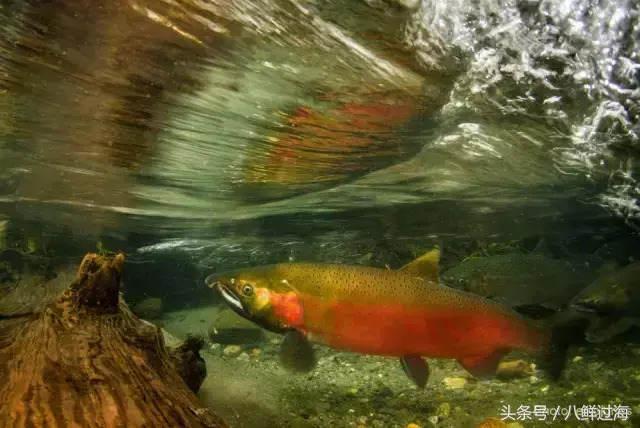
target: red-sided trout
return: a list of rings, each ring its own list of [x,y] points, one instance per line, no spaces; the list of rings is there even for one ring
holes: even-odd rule
[[[310,342],[357,353],[400,358],[405,373],[420,387],[424,387],[430,371],[422,357],[455,359],[473,375],[479,377],[494,373],[501,357],[514,348],[558,360],[549,371],[556,378],[562,369],[566,347],[552,345],[550,330],[539,327],[510,309],[487,299],[439,284],[439,250],[435,249],[397,271],[359,266],[328,264],[278,264],[237,270],[208,276],[205,282],[211,287],[216,286],[228,305],[240,315],[271,331],[285,334],[281,350],[281,360],[288,368],[301,371],[312,370],[316,361]]]

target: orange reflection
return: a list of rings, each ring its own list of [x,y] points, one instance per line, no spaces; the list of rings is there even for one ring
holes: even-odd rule
[[[346,95],[333,92],[324,92],[316,98],[321,101],[330,101],[334,107],[323,111],[303,106],[295,106],[285,122],[285,130],[275,137],[268,138],[270,145],[265,153],[259,153],[260,159],[253,159],[247,174],[247,182],[275,183],[300,188],[311,186],[315,183],[342,180],[353,174],[371,168],[371,162],[365,161],[393,157],[399,157],[403,151],[398,140],[394,135],[417,111],[417,99],[406,92],[383,93],[368,94],[357,99],[347,99]]]

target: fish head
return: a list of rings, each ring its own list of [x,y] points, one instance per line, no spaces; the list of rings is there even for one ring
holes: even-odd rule
[[[572,299],[570,306],[574,309],[585,312],[595,312],[602,315],[615,313],[623,309],[628,305],[629,299],[625,288],[614,282],[597,282],[586,288]]]
[[[490,286],[491,280],[487,274],[479,270],[468,270],[463,272],[445,273],[443,276],[442,281],[446,284],[455,288],[481,295],[487,297],[490,295]]]
[[[282,333],[288,328],[278,315],[275,301],[281,301],[280,296],[284,293],[292,291],[282,288],[283,283],[274,277],[274,270],[269,267],[260,267],[258,268],[241,269],[220,273],[215,273],[208,276],[205,280],[206,284],[211,288],[215,287],[232,310],[241,316],[270,331],[278,333]]]

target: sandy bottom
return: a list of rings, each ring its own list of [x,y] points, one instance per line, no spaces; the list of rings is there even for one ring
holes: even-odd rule
[[[307,375],[296,375],[285,371],[279,364],[277,356],[279,337],[271,334],[263,343],[232,348],[209,342],[201,353],[207,364],[207,376],[198,394],[203,404],[215,410],[234,428],[275,427],[407,427],[410,423],[423,427],[474,427],[487,417],[504,418],[508,415],[505,406],[509,406],[513,418],[506,421],[509,427],[568,426],[610,427],[619,426],[640,426],[636,415],[640,415],[640,346],[636,344],[616,344],[595,349],[578,347],[572,350],[568,367],[561,382],[549,382],[542,373],[534,372],[506,381],[496,379],[482,382],[470,378],[455,361],[429,360],[431,376],[426,389],[420,391],[406,378],[398,361],[394,359],[345,353],[318,346],[319,367]],[[216,306],[169,313],[156,322],[178,338],[190,333],[205,334],[220,310]],[[578,421],[573,406],[569,416],[547,414],[546,420],[542,420],[542,405],[553,414],[559,406],[565,414],[571,405],[581,409],[583,405],[595,408],[589,421]],[[608,405],[619,406],[616,421],[603,421]],[[525,355],[511,355],[507,359],[523,358],[533,361]],[[623,420],[626,405],[632,414]],[[534,406],[538,406],[539,415],[533,414]]]

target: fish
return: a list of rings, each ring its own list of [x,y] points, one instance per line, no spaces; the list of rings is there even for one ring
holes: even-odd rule
[[[317,363],[313,345],[321,345],[348,352],[398,358],[405,373],[416,386],[424,388],[431,372],[425,358],[455,359],[477,379],[494,375],[501,358],[515,348],[542,356],[548,373],[558,379],[564,364],[567,343],[548,326],[536,324],[509,308],[494,301],[440,284],[440,248],[436,247],[398,270],[354,265],[299,263],[287,263],[259,266],[212,274],[205,279],[207,285],[218,290],[224,300],[235,312],[267,330],[284,335],[280,350],[280,362],[290,371],[309,372]]]
[[[592,343],[602,343],[629,330],[630,328],[640,326],[640,262],[634,262],[620,269],[605,274],[594,281],[577,294],[570,302],[570,308],[588,319],[588,325],[584,333],[585,338]]]
[[[510,254],[470,258],[443,272],[442,279],[447,285],[488,298],[509,306],[526,315],[532,316],[546,316],[563,309],[573,297],[598,276],[594,261],[585,259],[560,260],[536,253],[514,253]]]

